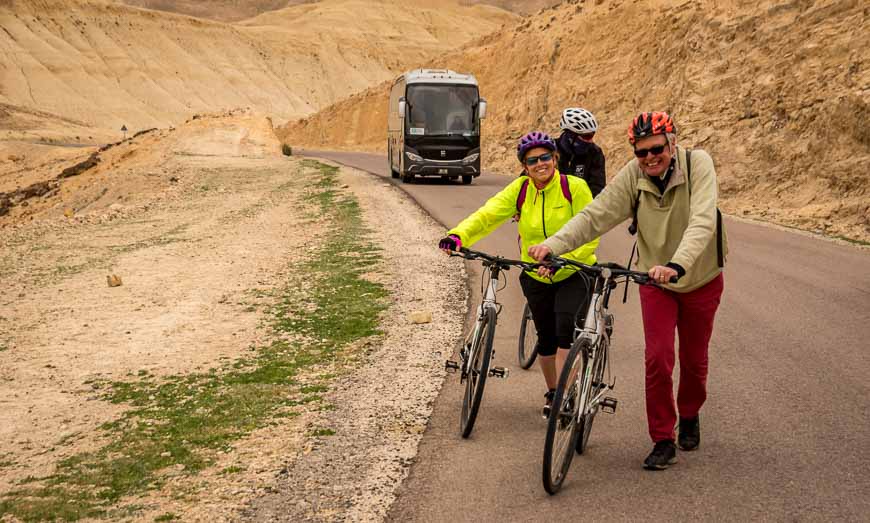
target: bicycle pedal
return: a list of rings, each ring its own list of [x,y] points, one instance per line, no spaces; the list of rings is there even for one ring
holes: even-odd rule
[[[451,360],[446,360],[445,363],[445,371],[449,373],[455,373],[460,368],[458,362]]]
[[[505,379],[509,377],[509,373],[510,373],[509,369],[502,367],[492,367],[489,371],[489,376],[494,377]]]
[[[611,413],[611,414],[615,413],[618,405],[618,400],[614,398],[610,397],[604,397],[601,402],[601,409],[605,412]]]

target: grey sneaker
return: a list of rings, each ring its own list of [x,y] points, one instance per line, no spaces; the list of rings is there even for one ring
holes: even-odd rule
[[[665,470],[671,465],[676,463],[676,448],[673,440],[664,440],[655,443],[654,448],[644,461],[644,468],[648,470]]]
[[[679,429],[677,442],[680,449],[684,451],[692,451],[698,448],[700,441],[700,436],[699,417],[697,416],[693,418],[680,418],[679,423]]]

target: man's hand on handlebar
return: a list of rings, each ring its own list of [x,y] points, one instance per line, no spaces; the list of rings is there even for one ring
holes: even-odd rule
[[[544,262],[552,254],[552,250],[548,247],[538,244],[540,245],[534,245],[529,248],[528,251],[529,256],[539,262]]]
[[[448,235],[440,240],[438,245],[441,250],[448,254],[452,251],[459,251],[462,245],[461,239],[456,235]]]
[[[660,284],[671,283],[676,283],[679,277],[678,273],[676,270],[666,266],[656,265],[649,270],[648,273],[651,279],[655,282]]]

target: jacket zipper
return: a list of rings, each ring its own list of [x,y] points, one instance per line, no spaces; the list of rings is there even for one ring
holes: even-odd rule
[[[541,193],[542,201],[542,225],[543,231],[545,238],[548,238],[547,231],[546,232],[545,211],[545,195],[542,189]]]

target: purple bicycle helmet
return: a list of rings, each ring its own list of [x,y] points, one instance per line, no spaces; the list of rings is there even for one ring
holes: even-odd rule
[[[539,147],[545,148],[555,152],[556,148],[556,144],[554,140],[544,132],[538,131],[532,131],[521,138],[518,143],[517,148],[517,157],[521,163],[524,159],[525,153],[534,148]]]

